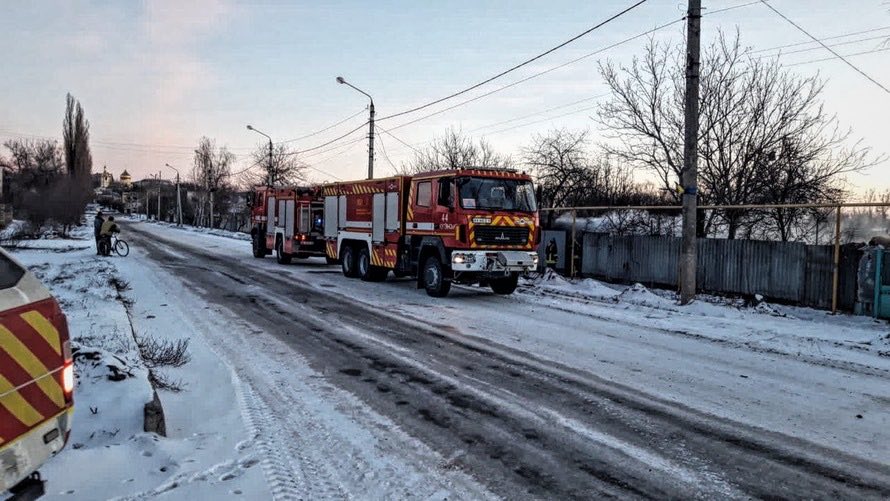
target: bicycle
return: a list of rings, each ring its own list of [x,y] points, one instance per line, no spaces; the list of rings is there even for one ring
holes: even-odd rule
[[[129,246],[127,242],[117,237],[116,234],[112,234],[108,240],[103,241],[101,245],[104,255],[110,255],[113,250],[119,257],[126,257],[129,253]]]

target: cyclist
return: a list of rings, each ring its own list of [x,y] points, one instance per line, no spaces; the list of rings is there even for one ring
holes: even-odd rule
[[[100,238],[102,239],[103,255],[109,256],[111,252],[111,236],[115,233],[120,233],[120,230],[115,221],[113,216],[109,216],[107,220],[102,223],[100,234]]]

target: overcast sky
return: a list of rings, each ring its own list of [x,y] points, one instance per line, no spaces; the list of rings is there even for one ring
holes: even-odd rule
[[[356,114],[337,128],[292,143],[300,149],[309,149],[351,131],[366,121],[366,97],[334,81],[339,74],[375,97],[378,118],[428,102],[486,78],[579,33],[630,5],[632,0],[582,1],[440,1],[232,2],[224,0],[8,2],[0,19],[0,47],[4,47],[0,89],[0,139],[25,135],[60,137],[66,91],[80,100],[91,123],[94,171],[105,165],[117,176],[125,168],[138,179],[170,165],[190,169],[192,149],[202,135],[213,138],[239,155],[237,169],[248,166],[247,154],[262,138],[244,127],[249,123],[280,141],[301,137]],[[642,38],[439,115],[392,131],[400,140],[415,146],[453,127],[486,139],[503,153],[517,154],[534,134],[555,127],[590,128],[595,139],[600,133],[591,116],[603,87],[596,63],[607,58],[625,63],[647,43]],[[873,32],[834,39],[840,54],[851,54],[890,47],[890,5],[884,0],[772,0],[772,5],[821,39],[881,28]],[[828,81],[823,96],[826,108],[878,154],[890,154],[890,96],[840,61],[832,60],[791,66],[789,70],[803,74],[818,73]],[[630,13],[553,54],[469,94],[421,112],[378,123],[387,130],[424,115],[558,65],[680,17],[685,9],[684,1],[651,0]],[[762,5],[754,4],[703,18],[703,41],[712,39],[718,28],[740,31],[744,44],[760,50],[809,40]],[[367,167],[367,145],[360,130],[337,144],[305,154],[317,180],[363,178]],[[413,152],[385,133],[376,163],[378,175],[389,174]],[[851,57],[851,61],[890,88],[890,50]],[[890,188],[890,162],[849,178],[854,191]],[[787,65],[831,56],[811,43],[784,50],[814,49],[781,57]],[[749,0],[703,0],[706,9],[714,10],[744,4]],[[680,41],[683,27],[682,22],[657,33],[660,39]]]

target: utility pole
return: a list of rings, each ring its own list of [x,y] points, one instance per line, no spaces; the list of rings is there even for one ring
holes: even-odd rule
[[[247,124],[247,129],[258,133],[264,136],[268,139],[269,143],[269,161],[267,171],[266,182],[268,186],[274,187],[277,180],[277,177],[273,165],[273,145],[272,138],[268,135],[252,126],[253,125]]]
[[[374,130],[375,110],[373,101],[371,98],[370,107],[369,130],[369,151],[368,174],[368,179],[373,179],[374,159]]]
[[[679,264],[680,280],[680,304],[687,304],[694,299],[696,291],[697,245],[697,154],[699,111],[700,38],[701,0],[689,0],[687,16],[687,46],[685,108],[684,164],[681,179],[682,193],[682,218],[683,222],[681,255]]]
[[[275,172],[273,169],[273,144],[270,138],[269,143],[269,166],[268,168],[270,181],[269,184],[271,186],[275,186],[275,182],[277,181]]]
[[[340,84],[344,84],[350,87],[369,98],[370,102],[369,111],[370,111],[369,124],[369,149],[368,172],[368,179],[373,179],[374,155],[374,129],[375,109],[373,99],[370,95],[345,80],[342,76],[337,76],[336,81]]]
[[[157,181],[158,196],[157,215],[157,219],[159,223],[161,220],[161,171],[159,171]]]
[[[182,226],[182,213],[180,183],[180,175],[179,170],[167,163],[165,166],[172,169],[176,172],[176,192],[177,214],[177,226]]]

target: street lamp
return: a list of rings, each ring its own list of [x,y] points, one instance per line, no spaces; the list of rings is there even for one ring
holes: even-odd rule
[[[274,175],[273,164],[273,145],[272,138],[268,135],[248,124],[247,129],[258,133],[266,137],[269,141],[269,162],[267,180],[268,185],[274,186],[276,180]]]
[[[167,163],[166,162],[165,166],[172,169],[176,172],[176,179],[177,201],[177,226],[182,226],[182,209],[181,205],[180,182],[180,174],[178,170],[174,167]]]
[[[374,151],[374,123],[375,111],[373,99],[370,95],[346,81],[342,76],[337,76],[336,81],[340,84],[344,84],[350,87],[368,97],[370,101],[369,136],[369,149],[368,172],[368,179],[373,179]]]

